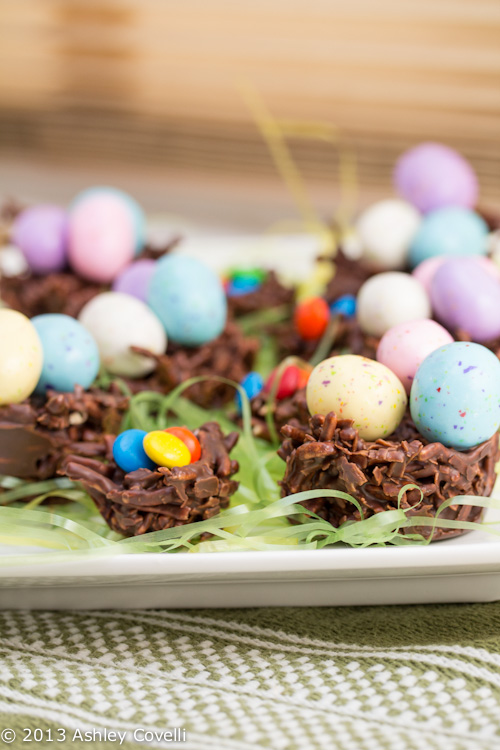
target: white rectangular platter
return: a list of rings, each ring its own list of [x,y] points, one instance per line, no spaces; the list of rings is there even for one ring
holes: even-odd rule
[[[27,566],[0,566],[0,609],[24,609],[205,608],[283,606],[325,606],[465,602],[483,602],[500,600],[500,539],[479,529],[462,537],[425,546],[354,549],[342,547],[315,551],[237,552],[220,553],[128,555],[58,564],[38,562]],[[487,521],[500,521],[500,513],[489,511]],[[2,547],[1,554],[14,554],[14,547]]]

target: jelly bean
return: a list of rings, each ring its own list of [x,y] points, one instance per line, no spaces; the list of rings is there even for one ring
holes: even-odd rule
[[[292,396],[299,388],[304,387],[304,383],[305,377],[302,369],[294,365],[290,365],[282,372],[276,395],[276,400],[282,400]],[[273,386],[276,375],[276,370],[273,370],[266,382],[264,390],[266,392],[270,392]],[[309,376],[309,372],[307,372],[307,379]]]
[[[320,338],[325,331],[329,321],[330,313],[329,308],[325,300],[319,297],[316,297],[305,301],[297,306],[294,315],[294,321],[295,327],[301,337],[306,340],[315,340]]]
[[[304,369],[299,369],[299,374],[297,384],[297,391],[306,387],[311,373],[313,368],[312,367],[308,370]]]
[[[356,311],[356,299],[354,295],[346,294],[337,298],[330,306],[330,311],[332,315],[341,315],[347,318],[351,318],[355,317]]]
[[[164,431],[179,438],[187,447],[191,455],[191,463],[198,461],[201,457],[201,446],[196,436],[185,426],[172,426]]]
[[[230,281],[227,286],[227,295],[230,297],[242,296],[255,291],[261,286],[261,282],[255,279],[248,278],[240,278],[236,277]]]
[[[229,278],[234,281],[236,280],[238,281],[242,280],[255,281],[261,283],[264,281],[267,275],[267,271],[259,268],[248,268],[244,269],[232,269],[229,273]]]
[[[246,395],[251,399],[260,393],[264,386],[263,379],[259,373],[252,371],[246,375],[240,383],[241,387],[245,390]],[[242,408],[242,400],[239,392],[237,392],[235,399],[239,411],[241,412]]]
[[[147,455],[159,466],[170,468],[186,466],[191,463],[191,454],[186,444],[178,437],[163,431],[157,430],[148,433],[144,436],[143,443],[143,448]]]
[[[132,472],[142,468],[149,469],[153,471],[156,469],[156,465],[146,454],[143,447],[143,439],[147,434],[145,431],[137,429],[129,429],[118,435],[113,445],[113,457],[118,466],[126,473]]]

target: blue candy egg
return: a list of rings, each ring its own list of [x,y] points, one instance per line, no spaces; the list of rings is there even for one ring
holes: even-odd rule
[[[113,457],[118,466],[126,473],[132,472],[142,468],[149,469],[153,471],[157,468],[156,464],[148,457],[143,448],[143,442],[144,438],[147,434],[145,431],[137,429],[129,429],[120,434],[115,440],[113,446]]]
[[[243,379],[240,384],[244,390],[249,399],[251,399],[260,393],[264,386],[264,381],[260,374],[254,371],[250,371]],[[239,411],[241,412],[242,408],[242,400],[239,392],[237,392],[235,399]]]
[[[241,277],[243,278],[236,278],[230,281],[227,288],[227,295],[230,297],[242,296],[255,291],[261,286],[261,282],[257,279]]]
[[[420,433],[431,442],[440,442],[446,446],[458,449],[468,449],[489,439],[500,427],[500,362],[493,352],[480,344],[464,342],[453,342],[436,350],[426,357],[416,372],[410,395],[411,415]]]
[[[424,217],[410,247],[409,262],[414,267],[426,259],[440,255],[459,256],[487,254],[487,242],[488,228],[484,220],[476,213],[465,208],[457,207],[446,207],[431,212]]]
[[[31,319],[41,341],[43,353],[43,365],[41,375],[36,388],[36,393],[43,394],[49,388],[64,392],[73,392],[77,384],[85,389],[89,388],[98,374],[100,363],[98,347],[91,333],[75,319],[63,314],[42,314]]]
[[[225,326],[227,314],[227,300],[221,280],[209,267],[195,258],[172,254],[160,259],[149,284],[148,303],[164,326],[170,340],[189,346],[197,346],[212,340],[221,334]]]
[[[105,193],[113,195],[122,200],[128,209],[133,223],[135,235],[135,255],[137,256],[141,252],[145,242],[146,221],[144,212],[138,202],[127,193],[114,187],[106,186],[95,186],[82,191],[74,200],[72,206],[76,206],[82,200],[97,193]]]
[[[332,315],[342,315],[347,318],[351,318],[355,316],[356,312],[356,299],[354,295],[346,294],[337,298],[330,306],[330,311]]]

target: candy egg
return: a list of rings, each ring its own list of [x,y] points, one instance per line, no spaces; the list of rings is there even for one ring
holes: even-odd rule
[[[446,261],[436,272],[431,285],[431,300],[436,317],[452,331],[460,329],[468,333],[474,341],[483,342],[500,336],[500,282],[486,271],[472,258],[454,258]]]
[[[12,403],[18,403],[30,396],[36,386],[41,374],[43,361],[43,354],[42,345],[36,329],[28,318],[20,313],[9,309],[1,309],[0,314],[0,405]]]
[[[132,261],[136,247],[136,220],[127,202],[116,191],[103,188],[88,191],[76,199],[70,212],[68,231],[68,255],[71,266],[80,275],[93,281],[108,283]]]
[[[137,429],[129,429],[120,434],[115,440],[113,446],[113,457],[118,466],[126,473],[132,472],[144,468],[154,471],[158,466],[144,453],[143,441],[147,434],[145,431]]]
[[[294,314],[294,324],[297,331],[303,340],[316,340],[320,338],[326,330],[330,316],[329,306],[323,298],[319,297],[315,297],[306,300],[297,305]]]
[[[357,220],[356,227],[357,233],[362,245],[362,255],[365,260],[375,263],[381,268],[390,269],[399,269],[405,266],[410,245],[413,238],[419,226],[421,219],[419,212],[410,204],[396,199],[389,199],[380,201],[368,207]]]
[[[31,321],[39,336],[43,351],[43,365],[40,377],[36,389],[37,393],[44,394],[47,388],[65,392],[73,392],[77,384],[85,389],[89,388],[98,374],[100,363],[98,347],[91,333],[75,319],[63,314],[44,314],[34,317]]]
[[[80,322],[95,338],[100,354],[102,365],[112,374],[134,378],[142,377],[153,371],[155,367],[154,360],[132,352],[129,348],[136,346],[147,350],[154,354],[161,354],[165,352],[167,340],[163,326],[151,310],[141,301],[127,294],[116,292],[105,292],[94,297],[84,306],[79,315]]]
[[[178,437],[165,431],[152,431],[145,435],[143,441],[143,447],[146,454],[155,464],[169,468],[180,467],[188,465],[191,461],[191,454],[185,443]]]
[[[468,449],[489,439],[500,427],[500,361],[490,350],[479,344],[464,342],[454,342],[434,351],[422,363],[416,373],[410,395],[411,415],[420,433],[430,441],[437,442],[456,449]]]
[[[446,207],[432,212],[425,216],[411,244],[409,256],[409,262],[414,267],[428,258],[440,255],[457,256],[486,254],[488,229],[486,222],[477,214],[467,209],[459,207]]]
[[[22,252],[31,270],[38,274],[46,274],[60,270],[65,266],[67,250],[67,215],[63,209],[55,205],[37,205],[24,210],[15,219],[12,230],[12,241]]]
[[[148,301],[147,300],[149,285],[156,266],[156,261],[149,259],[142,259],[132,263],[128,266],[117,276],[112,285],[112,290],[116,292],[122,292],[133,296],[144,302]]]
[[[111,186],[95,186],[82,191],[74,200],[72,205],[73,207],[78,203],[88,198],[98,196],[113,196],[123,204],[128,210],[133,223],[135,246],[135,254],[139,255],[144,246],[146,231],[146,218],[143,210],[136,200],[126,192]]]
[[[428,296],[420,282],[408,274],[401,272],[385,272],[371,277],[363,284],[358,293],[357,302],[357,319],[363,331],[370,335],[381,336],[388,330],[398,324],[430,317],[431,313],[431,308]]]
[[[450,260],[450,256],[435,256],[422,262],[412,271],[412,275],[420,281],[429,295],[431,294],[432,281],[438,269],[445,263]],[[470,259],[486,271],[492,277],[500,282],[500,270],[499,266],[486,256],[479,255],[477,256],[470,256]]]
[[[212,340],[221,334],[225,326],[227,313],[227,300],[221,280],[208,266],[193,257],[171,254],[158,261],[149,286],[148,303],[163,324],[168,335],[173,341],[189,346],[197,346]]]
[[[388,330],[383,336],[378,346],[376,358],[398,376],[409,394],[417,370],[423,360],[433,351],[449,343],[453,342],[453,338],[447,330],[433,320],[425,319],[400,324]]]
[[[370,441],[389,436],[399,425],[404,415],[407,403],[407,399],[404,387],[395,374],[381,363],[356,355],[339,355],[325,360],[316,366],[310,376],[306,393],[308,408],[311,414],[327,414],[332,411],[341,419],[352,419],[360,437]]]
[[[179,438],[187,447],[191,455],[191,463],[198,461],[201,457],[201,445],[197,438],[187,427],[181,426],[172,426],[164,431]]]
[[[313,368],[312,366],[304,364],[302,368],[295,365],[288,365],[281,374],[279,384],[275,396],[278,401],[293,396],[297,390],[305,387],[308,381]],[[277,372],[277,369],[274,369],[269,376],[264,387],[264,392],[269,393],[273,388]]]
[[[447,206],[462,206],[470,209],[476,204],[478,196],[478,180],[470,164],[456,151],[442,144],[429,142],[421,144],[404,153],[397,162],[394,173],[394,182],[398,193],[424,213]]]

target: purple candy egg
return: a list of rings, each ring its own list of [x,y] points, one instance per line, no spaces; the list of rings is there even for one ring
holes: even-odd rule
[[[112,287],[112,291],[125,293],[133,296],[144,302],[146,302],[150,281],[156,266],[156,261],[149,259],[142,259],[132,263],[121,272],[114,281]]]
[[[34,272],[42,275],[61,270],[66,265],[67,235],[67,214],[61,207],[54,205],[38,205],[26,209],[17,217],[13,225],[12,238],[13,242],[22,252],[29,266]]]
[[[470,164],[456,151],[442,144],[436,143],[423,143],[404,153],[397,162],[394,173],[394,183],[398,193],[424,213],[448,206],[475,207],[478,197],[478,180]]]
[[[431,300],[435,316],[451,331],[462,330],[468,333],[473,341],[481,343],[495,338],[500,335],[500,282],[486,271],[473,257],[455,257],[442,264],[435,274],[431,284]]]

